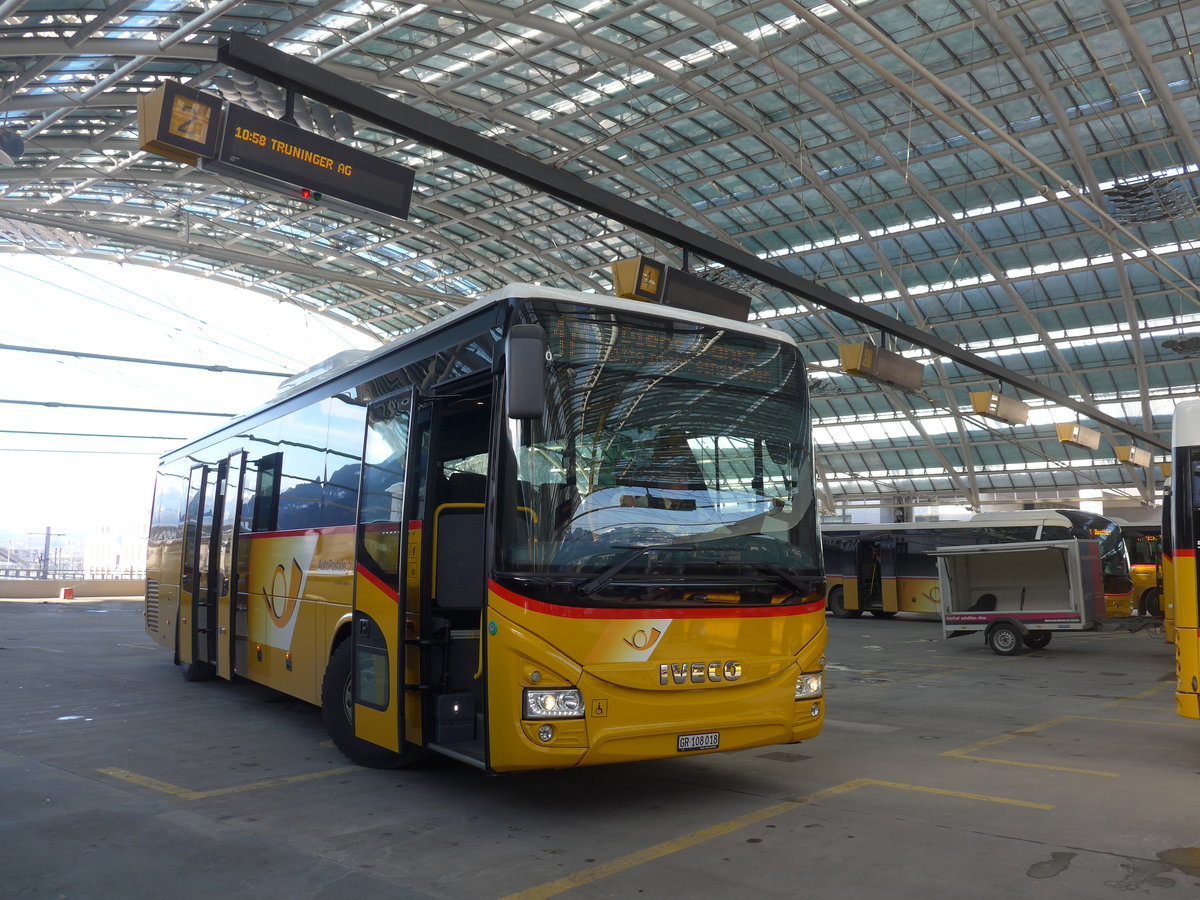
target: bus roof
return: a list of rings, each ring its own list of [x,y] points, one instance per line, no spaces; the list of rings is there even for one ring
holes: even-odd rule
[[[1172,448],[1188,446],[1194,446],[1200,444],[1200,400],[1196,399],[1180,401],[1175,407],[1172,423],[1172,437],[1171,444]]]
[[[569,290],[533,284],[509,284],[470,302],[449,314],[410,331],[372,350],[340,353],[284,381],[276,395],[261,405],[235,416],[212,429],[163,454],[160,460],[165,461],[198,444],[204,443],[235,425],[260,414],[288,400],[317,389],[322,385],[339,379],[411,343],[436,333],[489,308],[513,299],[546,299],[711,326],[742,333],[798,347],[796,340],[789,334],[762,324],[753,324],[645,301],[629,300],[607,295]]]
[[[266,406],[294,393],[350,371],[413,341],[490,306],[514,299],[551,299],[604,309],[610,309],[721,327],[798,346],[790,334],[762,325],[756,325],[650,302],[625,299],[607,295],[562,289],[534,284],[510,284],[474,300],[451,313],[383,344],[378,348],[348,357],[339,365],[316,364],[312,378],[300,380],[286,390],[281,390]]]

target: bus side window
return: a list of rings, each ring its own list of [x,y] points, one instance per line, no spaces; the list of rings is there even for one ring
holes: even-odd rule
[[[279,475],[282,458],[282,453],[272,453],[254,462],[253,467],[258,471],[252,502],[251,531],[258,532],[276,530],[278,514],[280,485]]]

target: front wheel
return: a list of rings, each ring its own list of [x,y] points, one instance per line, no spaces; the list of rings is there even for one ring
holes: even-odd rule
[[[829,611],[834,617],[841,618],[850,618],[859,617],[863,614],[861,610],[850,610],[846,608],[844,601],[844,593],[842,588],[839,586],[833,588],[829,593],[827,600],[827,607]]]
[[[1022,644],[1022,639],[1017,629],[1012,625],[1001,623],[995,625],[988,631],[987,636],[988,644],[995,654],[1010,656],[1019,654]]]
[[[1041,631],[1037,632],[1032,632],[1024,636],[1023,641],[1026,647],[1035,650],[1044,649],[1051,642],[1052,633],[1047,631]]]
[[[336,647],[329,661],[322,686],[322,717],[326,728],[335,745],[352,763],[369,768],[395,768],[413,764],[424,757],[425,751],[416,745],[405,743],[402,750],[398,753],[359,738],[354,734],[353,711],[352,642],[347,639]]]

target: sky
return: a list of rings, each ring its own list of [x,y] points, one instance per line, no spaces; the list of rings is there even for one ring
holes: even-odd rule
[[[222,418],[195,414],[205,412],[237,414],[256,407],[272,397],[283,378],[76,358],[7,348],[17,346],[295,373],[346,349],[378,347],[375,339],[291,304],[205,279],[133,265],[22,253],[0,256],[0,379],[0,529],[10,543],[15,535],[45,533],[80,534],[104,524],[127,527],[148,519],[156,459],[163,452],[222,423]],[[46,402],[167,410],[154,413],[44,406]]]

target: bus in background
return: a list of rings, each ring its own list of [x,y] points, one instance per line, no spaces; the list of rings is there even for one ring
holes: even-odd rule
[[[1163,552],[1164,591],[1169,608],[1173,607],[1173,628],[1176,663],[1176,698],[1178,715],[1200,720],[1200,588],[1197,581],[1196,551],[1200,537],[1200,400],[1186,400],[1176,405],[1173,417],[1169,490],[1164,499]]]
[[[890,617],[902,612],[938,615],[941,609],[936,549],[947,547],[1012,542],[1080,539],[1098,541],[1105,584],[1105,601],[1107,617],[1126,617],[1132,614],[1133,592],[1128,559],[1119,524],[1111,518],[1077,510],[1061,509],[980,513],[968,520],[919,523],[873,524],[826,524],[822,526],[827,583],[827,608],[835,617],[855,617],[866,611],[880,617]]]
[[[494,773],[689,755],[798,741],[818,735],[823,721],[824,597],[805,366],[791,337],[762,327],[669,306],[531,286],[511,286],[370,353],[288,386],[275,400],[164,456],[158,473],[150,538],[145,620],[150,637],[172,651],[188,680],[245,678],[317,705],[335,745],[354,763],[378,767],[406,765],[434,751]]]
[[[1175,580],[1173,566],[1173,508],[1171,480],[1169,475],[1162,492],[1161,514],[1162,518],[1160,544],[1160,605],[1162,613],[1165,642],[1173,644],[1175,641]]]
[[[1161,524],[1132,524],[1121,522],[1120,526],[1130,562],[1130,574],[1133,585],[1134,608],[1139,615],[1162,617]]]

